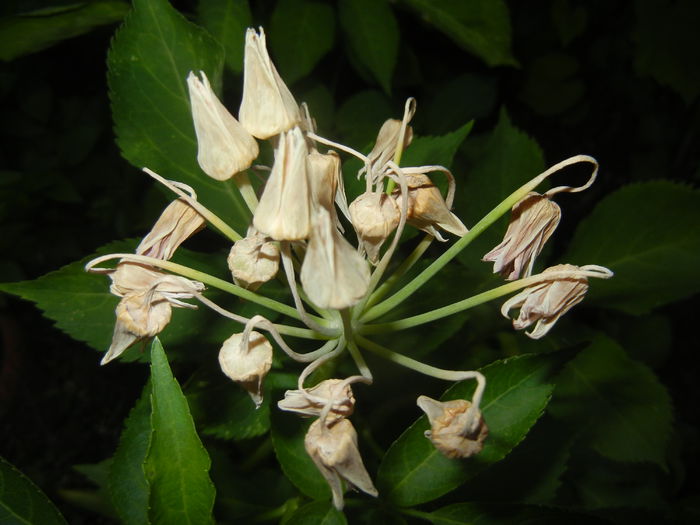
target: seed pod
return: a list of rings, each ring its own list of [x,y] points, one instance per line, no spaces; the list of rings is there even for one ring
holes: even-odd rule
[[[400,220],[400,210],[394,198],[384,193],[366,192],[357,197],[349,206],[352,223],[371,262],[376,263],[379,257],[381,246],[398,225]]]
[[[225,341],[219,353],[219,361],[222,371],[230,378],[239,384],[248,391],[257,408],[262,404],[262,383],[271,366],[273,353],[271,345],[263,335],[255,331],[251,331],[247,345],[243,338],[243,333],[234,334]]]
[[[247,289],[254,291],[262,284],[274,278],[279,268],[280,251],[278,244],[269,240],[265,235],[258,232],[253,228],[249,228],[247,236],[233,244],[227,259],[228,266],[231,271],[235,283]]]

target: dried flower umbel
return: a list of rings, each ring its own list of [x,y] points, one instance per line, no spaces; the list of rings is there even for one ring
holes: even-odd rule
[[[304,366],[295,389],[287,391],[278,408],[314,419],[305,438],[306,450],[332,489],[334,506],[343,508],[345,483],[375,497],[378,493],[360,457],[357,434],[349,420],[356,406],[351,384],[372,384],[373,378],[361,352],[368,351],[420,373],[450,381],[477,381],[473,397],[442,402],[421,395],[417,400],[432,424],[427,436],[439,451],[450,458],[469,458],[488,445],[488,413],[482,414],[480,405],[487,378],[478,371],[443,370],[395,352],[371,340],[373,334],[390,333],[427,323],[515,292],[501,309],[506,317],[512,308],[521,308],[513,328],[535,327],[527,334],[535,339],[544,336],[562,315],[583,299],[590,277],[609,278],[613,273],[599,266],[558,265],[531,276],[534,260],[558,223],[559,207],[550,201],[554,193],[582,191],[594,181],[598,165],[592,157],[577,155],[557,164],[513,192],[470,231],[452,210],[457,182],[448,169],[439,165],[401,166],[402,152],[412,143],[413,131],[409,124],[417,108],[414,98],[407,101],[402,119],[388,119],[379,130],[374,148],[366,155],[319,135],[306,105],[298,106],[267,54],[264,31],[247,30],[246,38],[243,97],[237,122],[211,90],[205,73],[188,76],[194,127],[198,142],[198,161],[205,174],[217,180],[232,178],[249,209],[251,220],[245,237],[200,202],[190,187],[166,179],[144,167],[144,171],[178,196],[133,253],[116,253],[97,258],[85,266],[90,271],[106,273],[112,278],[111,292],[119,297],[113,341],[102,362],[113,360],[133,344],[151,338],[166,328],[172,307],[194,307],[182,299],[193,299],[236,323],[233,335],[223,342],[219,356],[222,372],[249,392],[254,403],[259,407],[275,347]],[[475,238],[511,208],[514,214],[503,242],[483,258],[495,263],[494,270],[512,281],[435,310],[385,323],[375,321],[409,298]],[[233,283],[169,260],[180,245],[206,222],[232,243],[228,259]],[[540,195],[533,192],[550,175],[579,162],[594,167],[588,184],[575,189],[564,185]],[[259,314],[249,318],[221,307],[209,298],[205,284],[280,314],[274,323]],[[306,379],[323,364],[349,354],[359,374],[305,386]],[[356,175],[364,181],[364,192],[348,207],[344,189],[341,156],[350,154],[361,160],[363,166]],[[261,187],[254,188],[246,171],[260,150],[255,138],[272,140],[274,165],[257,169],[268,175]],[[402,288],[396,286],[435,239],[455,243]],[[415,227],[427,233],[389,276],[385,275],[405,227]],[[275,277],[288,286],[291,305],[265,295]],[[321,342],[316,350],[300,354],[287,344],[286,336]],[[433,179],[445,175],[449,188],[444,196]],[[97,266],[111,258],[119,261],[114,269]]]

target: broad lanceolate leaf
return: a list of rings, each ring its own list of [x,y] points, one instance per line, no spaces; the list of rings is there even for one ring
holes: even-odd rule
[[[553,386],[550,382],[550,376],[554,368],[562,358],[556,354],[520,356],[493,363],[481,370],[488,381],[481,407],[484,418],[489,428],[489,434],[483,450],[477,456],[464,460],[451,460],[442,455],[423,434],[429,427],[426,416],[421,417],[394,442],[387,452],[380,466],[377,481],[381,496],[400,506],[411,506],[433,500],[451,491],[488,466],[502,459],[522,440],[540,416],[550,398]],[[446,391],[442,399],[470,399],[474,389],[473,381],[466,381],[457,384]]]
[[[39,524],[51,525],[58,524],[63,525],[68,524],[53,504],[27,477],[0,456],[0,523],[6,524],[31,525]]]
[[[415,138],[403,154],[401,164],[405,166],[438,165],[442,165],[449,168],[452,164],[454,156],[461,145],[470,132],[473,126],[473,121],[470,121],[454,131],[440,136],[424,136]],[[441,177],[437,172],[433,178],[437,180]]]
[[[331,502],[323,502],[319,501],[310,503],[300,508],[286,521],[286,525],[346,525],[347,521],[343,513],[334,508]]]
[[[487,503],[456,503],[437,510],[430,514],[430,521],[435,525],[520,525],[525,524],[550,525],[560,525],[564,523],[568,525],[590,525],[608,523],[591,516],[574,513],[559,509],[541,507],[525,505],[510,505]],[[522,480],[524,484],[528,480]]]
[[[150,490],[145,470],[145,464],[152,437],[150,396],[152,388],[150,384],[147,384],[141,397],[131,411],[125,423],[125,427],[121,435],[120,442],[112,461],[109,473],[109,486],[112,502],[122,522],[128,525],[141,525],[149,523],[148,512]]]
[[[164,0],[134,0],[134,7],[115,37],[108,58],[109,71],[108,78],[117,142],[125,158],[138,168],[148,167],[166,178],[187,183],[195,189],[201,202],[240,232],[245,232],[249,213],[233,181],[219,182],[207,177],[198,166],[196,140],[185,79],[190,71],[204,71],[214,86],[219,85],[223,62],[222,49],[207,32],[190,23]]]
[[[557,380],[557,390],[549,410],[552,415],[583,430],[583,439],[597,452],[612,459],[622,461],[644,461],[653,462],[665,468],[666,447],[671,430],[672,410],[668,393],[648,367],[627,357],[623,349],[613,341],[601,335],[595,339],[589,347],[568,363]]]
[[[185,398],[171,371],[160,341],[156,337],[151,347],[151,422],[153,433],[146,463],[147,478],[151,487],[149,515],[154,523],[165,523],[202,524],[211,523],[215,491],[209,475],[210,459],[198,436]]]
[[[355,62],[367,68],[371,74],[387,93],[391,88],[391,80],[398,55],[399,37],[398,25],[393,13],[386,0],[341,0],[338,4],[340,23],[347,36],[347,40]]]
[[[316,64],[332,47],[335,33],[335,20],[332,5],[318,0],[280,0],[276,5],[270,21],[270,48],[281,75],[285,82],[290,84],[304,77],[313,69]]]
[[[99,0],[91,2],[82,2],[54,8],[49,8],[32,11],[9,17],[0,18],[0,60],[9,61],[21,56],[40,51],[62,41],[88,32],[96,27],[117,22],[125,16],[129,8],[129,4],[121,0]]]
[[[517,61],[513,57],[511,53],[511,29],[508,8],[503,0],[464,0],[449,2],[437,2],[430,0],[403,0],[424,19],[450,38],[461,47],[480,58],[490,66],[507,65],[517,65]]]
[[[246,28],[252,25],[252,17],[248,1],[244,0],[198,0],[198,20],[224,48],[226,66],[236,73],[240,73],[243,68],[244,45]]]
[[[653,181],[626,186],[604,198],[579,225],[564,260],[576,264],[601,264],[615,272],[614,279],[592,285],[587,302],[619,309],[632,314],[642,314],[667,303],[687,297],[700,291],[700,282],[697,278],[697,271],[700,266],[700,230],[692,225],[700,224],[700,191],[667,181]]]

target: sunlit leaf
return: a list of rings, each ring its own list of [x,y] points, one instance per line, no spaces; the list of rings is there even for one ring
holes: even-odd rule
[[[224,48],[226,66],[236,73],[240,73],[243,68],[244,45],[246,28],[252,25],[252,17],[248,0],[198,0],[198,20]]]

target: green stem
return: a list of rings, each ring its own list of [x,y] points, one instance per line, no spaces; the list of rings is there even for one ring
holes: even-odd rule
[[[239,191],[250,211],[254,213],[258,204],[258,200],[249,178],[248,173],[244,171],[235,175],[233,179]]]
[[[354,341],[348,341],[348,348],[349,352],[362,376],[371,380],[373,377],[370,370],[365,361],[357,345]]]

